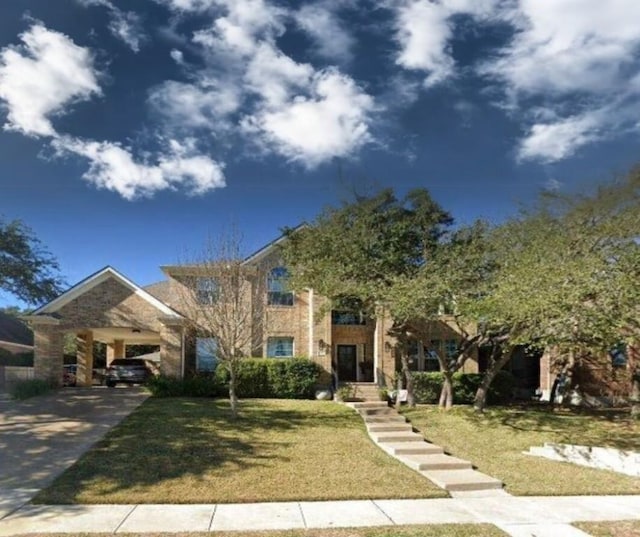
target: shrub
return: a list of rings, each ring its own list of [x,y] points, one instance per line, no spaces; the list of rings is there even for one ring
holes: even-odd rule
[[[321,371],[320,367],[312,361],[303,358],[281,359],[248,358],[240,361],[238,365],[236,390],[239,397],[253,398],[309,399],[314,397],[316,387]],[[220,365],[216,370],[216,378],[226,387],[229,381],[229,374],[224,366]]]
[[[438,372],[418,372],[413,373],[414,385],[414,395],[416,403],[430,404],[434,404],[438,402],[439,397],[443,381],[442,373]]]
[[[417,403],[426,404],[434,404],[438,402],[443,382],[443,374],[439,372],[417,372],[412,374],[414,379],[414,395]],[[455,404],[472,404],[483,377],[482,373],[454,373],[453,378],[453,398]],[[488,404],[503,404],[510,401],[515,383],[515,379],[510,372],[501,370],[496,375],[489,389],[488,398]]]
[[[182,379],[176,377],[162,376],[153,377],[149,379],[146,385],[154,397],[218,397],[226,394],[224,385],[220,383],[217,377],[213,374],[206,374],[202,373]]]
[[[53,390],[55,387],[51,382],[39,379],[30,379],[28,380],[23,380],[10,384],[9,391],[10,395],[15,399],[21,400],[36,396],[43,395]]]

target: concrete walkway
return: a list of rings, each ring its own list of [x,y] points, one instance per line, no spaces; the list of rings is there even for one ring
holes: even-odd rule
[[[61,473],[71,465],[109,430],[141,404],[149,396],[143,389],[135,387],[115,388],[98,387],[94,388],[65,388],[54,393],[20,402],[4,398],[0,401],[0,518],[28,501],[41,489],[47,486]]]
[[[388,454],[418,472],[439,487],[450,492],[452,496],[472,491],[477,492],[476,496],[481,495],[494,496],[496,491],[502,492],[503,483],[499,480],[473,469],[471,462],[445,454],[443,449],[435,444],[426,442],[422,434],[414,432],[411,424],[400,414],[385,402],[377,401],[346,403],[346,405],[356,410],[364,420],[369,435],[373,442]]]
[[[514,497],[506,495],[499,497],[401,500],[381,500],[198,505],[97,505],[51,506],[27,505],[0,520],[0,537],[24,533],[83,532],[131,533],[282,530],[293,529],[407,525],[411,524],[488,523],[496,525],[512,536],[567,537],[587,535],[568,524],[575,521],[640,520],[640,496],[542,497]]]

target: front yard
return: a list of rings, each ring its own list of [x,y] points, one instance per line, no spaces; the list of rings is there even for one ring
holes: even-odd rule
[[[468,407],[455,407],[449,412],[439,411],[435,406],[421,406],[402,411],[428,440],[441,446],[453,455],[471,461],[480,471],[502,480],[508,492],[518,495],[588,495],[611,494],[640,494],[640,479],[609,471],[594,469],[522,454],[532,446],[542,446],[544,442],[567,443],[594,446],[607,446],[630,450],[640,450],[640,421],[631,420],[626,413],[611,411],[583,412],[561,409],[552,410],[544,407],[512,408],[489,408],[485,414],[478,416]]]
[[[272,400],[246,400],[241,403],[241,417],[233,423],[229,421],[228,402],[219,400],[189,399],[152,399],[148,400],[35,499],[40,503],[226,503],[271,501],[447,497],[446,493],[418,474],[387,455],[370,441],[361,418],[352,410],[331,402]]]

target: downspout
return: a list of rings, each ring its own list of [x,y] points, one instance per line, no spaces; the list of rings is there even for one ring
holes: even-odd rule
[[[379,317],[376,311],[375,322],[374,336],[373,353],[373,362],[374,383],[378,386],[378,375],[379,353]]]
[[[309,288],[308,291],[308,302],[309,306],[308,319],[308,356],[310,360],[313,360],[314,352],[314,326],[313,328],[314,320],[314,293],[313,289]]]
[[[183,325],[181,333],[181,378],[184,379],[185,375],[185,329]]]

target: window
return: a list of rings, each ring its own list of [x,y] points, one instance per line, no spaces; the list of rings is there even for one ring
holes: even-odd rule
[[[332,325],[366,325],[366,320],[362,312],[358,312],[338,311],[334,310],[332,313]]]
[[[207,371],[209,372],[214,371],[218,361],[217,356],[217,343],[215,338],[204,338],[198,337],[196,340],[196,371]]]
[[[444,341],[444,350],[446,358],[451,361],[457,359],[458,355],[458,341],[454,339],[449,339]]]
[[[267,357],[293,357],[293,341],[294,341],[293,337],[272,337],[267,339]]]
[[[626,345],[623,343],[619,343],[616,347],[609,351],[613,367],[626,367],[628,361],[626,351]]]
[[[268,293],[267,300],[268,305],[293,306],[294,301],[293,292],[289,290],[288,284],[289,282],[289,273],[285,267],[276,267],[270,271],[267,281],[267,289]]]
[[[199,304],[210,305],[216,303],[219,297],[219,287],[218,282],[213,278],[201,277],[196,280],[196,299]]]
[[[440,369],[438,359],[437,350],[432,347],[423,346],[422,353],[419,352],[419,342],[414,340],[409,342],[408,355],[409,365],[409,369],[413,371],[439,371]],[[431,342],[432,346],[435,342],[439,347],[439,340],[435,340]]]

